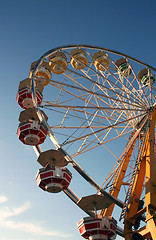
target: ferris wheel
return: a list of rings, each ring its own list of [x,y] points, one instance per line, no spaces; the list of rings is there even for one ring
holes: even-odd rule
[[[25,144],[33,146],[37,156],[37,160],[41,165],[36,177],[37,184],[42,190],[54,193],[62,191],[79,207],[90,216],[83,219],[77,224],[82,238],[100,240],[115,239],[117,233],[127,239],[156,239],[155,219],[156,199],[156,181],[154,172],[155,167],[155,121],[156,117],[155,92],[156,88],[154,86],[156,69],[145,63],[122,53],[105,48],[87,45],[59,46],[47,52],[38,60],[31,65],[29,77],[20,82],[17,97],[18,104],[24,109],[20,114],[17,134],[20,141]],[[96,190],[96,194],[78,197],[75,189],[71,190],[69,186],[72,181],[72,173],[66,168],[69,163],[76,172]],[[104,173],[95,180],[87,173],[87,168],[92,164],[96,174],[104,168],[112,168],[103,179]],[[121,209],[118,219],[113,217],[116,205]],[[125,222],[123,231],[118,225],[119,220]],[[81,158],[89,156],[84,168]],[[51,146],[47,150],[46,145]]]

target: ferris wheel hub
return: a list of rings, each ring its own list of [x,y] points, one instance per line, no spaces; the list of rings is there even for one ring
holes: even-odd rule
[[[25,144],[35,146],[34,148],[38,157],[37,161],[43,168],[39,169],[36,179],[37,184],[41,189],[50,193],[56,193],[63,191],[75,202],[77,206],[94,218],[85,218],[78,223],[79,230],[82,237],[89,240],[114,240],[117,234],[126,234],[117,227],[117,222],[111,217],[104,218],[104,216],[111,216],[115,204],[123,209],[121,217],[128,216],[127,209],[123,204],[129,204],[129,200],[132,189],[136,190],[131,183],[131,179],[134,180],[134,170],[136,170],[135,160],[142,159],[141,148],[148,136],[146,129],[146,125],[150,118],[152,110],[156,113],[156,98],[153,94],[155,78],[155,68],[129,56],[109,49],[86,45],[62,46],[51,50],[46,53],[37,61],[31,64],[29,78],[20,82],[16,101],[20,106],[26,110],[21,113],[19,119],[20,122],[17,134],[20,141]],[[118,165],[109,175],[104,182],[101,187],[82,169],[73,158],[88,151],[97,149],[100,145],[105,147],[117,160]],[[68,187],[71,181],[72,175],[68,169],[64,168],[68,163],[88,182],[100,193],[80,198],[79,199]],[[47,134],[55,146],[57,150],[52,149],[42,152],[39,145],[45,142]],[[125,203],[118,199],[119,192],[122,191],[121,187],[125,187]],[[149,159],[153,162],[155,152],[153,152],[155,139],[148,141],[153,154]],[[47,117],[40,108],[45,108],[45,111],[51,110],[51,118],[48,124]],[[119,139],[128,140],[126,147],[120,158],[119,158],[123,145]],[[42,92],[45,85],[44,95],[49,95],[43,99]],[[154,113],[152,120],[154,123],[156,117]],[[70,148],[71,156],[66,152]],[[134,228],[136,231],[137,225],[135,222]],[[144,68],[137,73],[141,66]],[[108,194],[104,189],[110,190]],[[65,146],[66,151],[61,148]],[[106,155],[108,163],[109,156]],[[51,74],[55,74],[53,79]],[[136,205],[135,201],[130,201]],[[132,238],[136,238],[135,233]],[[97,214],[97,210],[102,210],[98,213]],[[137,195],[141,194],[141,189],[140,191]],[[94,161],[94,155],[92,157]]]

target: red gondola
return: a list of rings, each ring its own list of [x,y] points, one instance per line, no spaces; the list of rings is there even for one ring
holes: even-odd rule
[[[18,91],[16,100],[17,100],[18,103],[23,109],[32,108],[34,107],[33,97],[32,94],[31,83],[31,79],[29,78],[26,79],[20,82]],[[36,101],[37,105],[40,105],[42,102],[43,97],[42,95],[43,87],[40,82],[36,82]]]
[[[30,120],[26,122],[20,124],[18,128],[17,135],[20,141],[27,145],[32,145],[32,146],[41,144],[45,141],[47,134],[47,132],[43,126],[39,122],[31,120],[30,122]]]
[[[85,238],[85,239],[94,240],[94,239],[99,240],[107,240],[109,239],[114,240],[116,236],[116,230],[117,224],[116,220],[113,217],[109,216],[111,217],[96,218],[86,217],[81,219],[78,223],[78,228],[81,236]]]
[[[72,175],[70,171],[66,168],[50,167],[48,168],[43,168],[38,170],[38,172],[36,176],[36,181],[38,185],[42,190],[47,191],[51,193],[56,193],[61,191],[67,189],[71,181]]]
[[[20,117],[19,118],[20,124],[19,124],[17,133],[18,137],[24,144],[29,145],[35,146],[36,145],[42,144],[46,138],[47,134],[47,131],[40,120],[37,114],[36,109],[32,108],[28,108],[20,113]],[[46,119],[47,120],[48,119],[46,115],[43,111],[41,111],[41,115],[42,113]]]

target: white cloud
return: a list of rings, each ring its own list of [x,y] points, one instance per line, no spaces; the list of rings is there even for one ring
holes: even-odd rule
[[[37,223],[23,222],[24,223],[13,221],[7,221],[9,220],[2,222],[1,221],[0,225],[4,227],[9,229],[18,230],[18,231],[20,230],[31,233],[36,235],[45,236],[50,236],[61,237],[65,237],[63,238],[67,237],[72,236],[68,234],[64,234],[56,231],[48,231],[44,229],[44,228],[40,226],[40,224],[36,222]]]
[[[6,196],[0,196],[0,203],[6,202],[8,199]]]
[[[28,238],[30,239],[26,239],[29,240],[36,240],[33,238]]]
[[[59,231],[60,232],[54,231],[49,231],[43,228],[40,223],[36,221],[37,222],[20,222],[22,221],[18,222],[17,220],[9,220],[7,219],[11,217],[16,217],[21,214],[28,210],[31,206],[30,202],[25,202],[24,204],[18,207],[10,208],[7,206],[0,209],[0,226],[7,229],[15,230],[22,231],[40,236],[53,236],[62,238],[66,238],[71,236],[72,235],[62,233]],[[43,226],[43,223],[42,224]]]
[[[29,209],[31,205],[30,202],[27,202],[25,203],[21,206],[16,208],[16,207],[11,209],[8,207],[4,207],[0,209],[0,220],[3,220],[7,218],[12,216],[16,216],[22,213],[28,209],[28,207]]]

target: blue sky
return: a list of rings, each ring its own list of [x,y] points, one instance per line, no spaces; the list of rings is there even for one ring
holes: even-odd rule
[[[77,1],[65,0],[67,1],[60,0],[56,1],[50,0],[40,1],[42,0],[12,1],[7,0],[0,3],[0,54],[1,92],[0,96],[1,106],[1,116],[0,120],[1,128],[0,140],[1,146],[0,156],[1,162],[0,187],[0,230],[1,240],[34,240],[73,239],[77,240],[81,239],[76,224],[85,214],[76,206],[62,193],[51,195],[40,190],[36,185],[35,176],[39,167],[36,161],[36,156],[32,148],[24,146],[18,139],[16,135],[19,114],[21,110],[16,101],[16,97],[18,86],[20,81],[28,77],[30,64],[47,51],[55,47],[68,44],[88,44],[95,45],[119,51],[139,59],[155,67],[155,63],[156,43],[155,45],[156,33],[155,27],[156,21],[156,3],[154,0],[146,1],[129,1],[81,0]],[[84,184],[83,189],[86,196],[89,187]],[[78,193],[81,185],[81,180],[75,187]],[[99,175],[91,167],[89,171]]]

